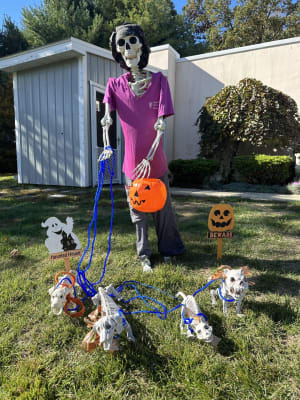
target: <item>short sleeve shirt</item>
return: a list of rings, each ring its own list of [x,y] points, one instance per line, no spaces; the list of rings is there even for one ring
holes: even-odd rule
[[[152,79],[147,89],[143,95],[139,97],[134,94],[129,85],[128,80],[131,73],[127,73],[117,78],[109,78],[103,102],[109,104],[111,111],[117,110],[120,120],[124,136],[125,146],[125,150],[123,166],[123,171],[129,178],[133,179],[132,171],[147,155],[156,137],[157,133],[154,126],[158,118],[162,116],[166,117],[174,114],[173,106],[168,81],[161,72],[152,74]],[[167,163],[166,156],[163,149],[162,139],[151,163],[151,170],[150,177],[154,178],[158,178],[164,175],[167,170]]]

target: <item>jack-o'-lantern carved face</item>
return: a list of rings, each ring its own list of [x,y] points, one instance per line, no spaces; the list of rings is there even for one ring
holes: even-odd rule
[[[234,225],[234,216],[233,209],[230,205],[226,204],[217,204],[211,209],[208,220],[208,226],[209,230],[215,232],[213,231],[220,232],[227,231],[233,229]]]
[[[142,179],[138,179],[132,182],[132,185],[129,190],[129,198],[131,206],[135,209],[142,212],[154,212],[158,211],[164,207],[166,201],[167,195],[167,191],[165,186],[163,182],[159,179],[144,178]]]

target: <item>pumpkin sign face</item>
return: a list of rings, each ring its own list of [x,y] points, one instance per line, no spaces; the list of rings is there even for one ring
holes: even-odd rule
[[[132,182],[132,185],[129,190],[129,197],[130,203],[133,208],[138,211],[145,212],[155,212],[160,210],[164,207],[167,197],[167,192],[165,184],[159,179],[147,178],[139,179]]]
[[[210,231],[222,232],[227,231],[233,229],[234,225],[234,215],[232,206],[231,206],[227,204],[217,204],[211,209],[208,220],[208,227]]]

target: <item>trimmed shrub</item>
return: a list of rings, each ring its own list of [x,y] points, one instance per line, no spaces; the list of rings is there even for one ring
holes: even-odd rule
[[[233,158],[232,164],[234,171],[241,175],[247,183],[253,184],[282,185],[292,180],[294,168],[294,162],[292,157],[286,156],[251,155],[250,155],[246,156],[237,156]]]
[[[177,159],[179,160],[174,160],[169,163],[169,168],[173,176],[173,185],[184,186],[194,186],[203,184],[211,176],[218,171],[220,163],[216,160],[211,160],[199,159],[187,160]]]
[[[14,148],[12,149],[5,149],[0,152],[0,173],[15,173],[17,172],[17,168],[16,149]]]
[[[245,78],[235,86],[231,85],[224,88],[217,94],[207,99],[200,111],[196,123],[200,137],[200,156],[210,159],[217,159],[221,161],[220,174],[227,182],[231,169],[232,158],[237,154],[239,143],[247,142],[257,147],[265,146],[278,149],[288,154],[297,150],[300,146],[300,119],[296,101],[290,97],[275,89],[267,86],[255,79]]]

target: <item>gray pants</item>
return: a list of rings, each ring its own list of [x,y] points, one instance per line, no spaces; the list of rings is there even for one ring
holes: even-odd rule
[[[151,214],[153,218],[158,240],[158,250],[162,256],[174,256],[182,254],[184,252],[185,248],[178,231],[174,213],[172,208],[169,187],[168,173],[166,172],[163,177],[159,178],[165,183],[167,190],[167,199],[164,208],[157,212]],[[132,181],[125,175],[126,183],[125,187],[130,211],[131,220],[136,226],[136,232],[137,238],[136,245],[138,257],[145,255],[149,258],[151,254],[151,250],[148,238],[148,213],[143,213],[132,208],[129,199],[129,191],[128,187],[130,186]]]

